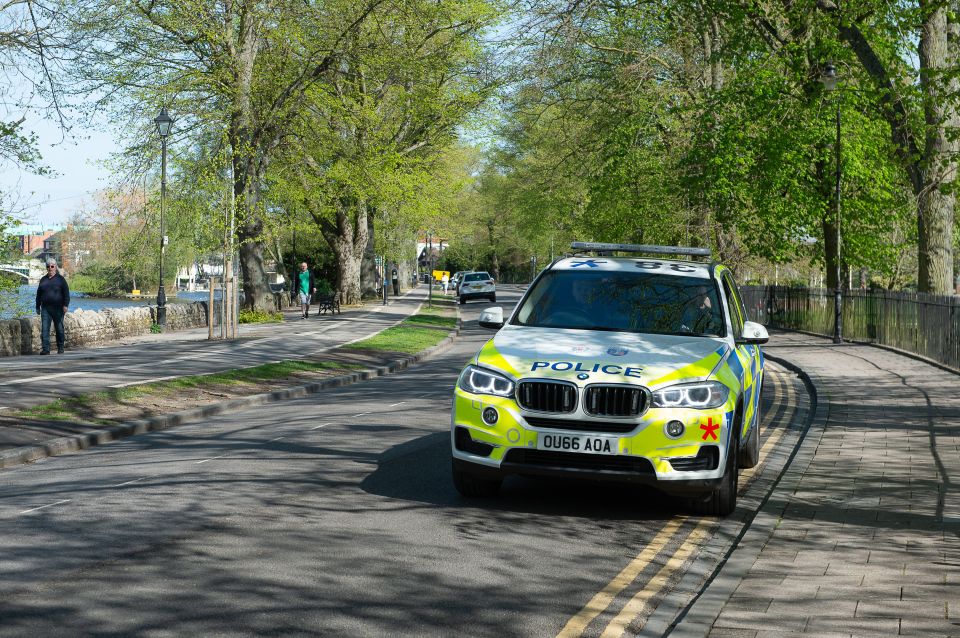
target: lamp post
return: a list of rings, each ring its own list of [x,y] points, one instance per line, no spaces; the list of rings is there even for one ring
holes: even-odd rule
[[[173,120],[169,116],[163,106],[161,111],[154,121],[162,143],[161,191],[160,210],[160,249],[159,272],[160,281],[157,297],[157,324],[164,327],[166,321],[166,299],[164,285],[163,262],[166,240],[164,233],[164,216],[166,181],[166,140],[172,129]]]
[[[841,252],[841,109],[840,100],[836,99],[835,179],[835,229],[836,233],[835,268],[835,277],[834,302],[835,320],[833,342],[837,344],[842,343],[842,301],[841,264],[840,258]],[[838,78],[835,66],[831,63],[826,63],[820,79],[828,93],[836,90]]]
[[[428,272],[428,307],[432,307],[433,272],[432,241],[432,232],[427,232],[427,238],[428,250],[427,254]]]

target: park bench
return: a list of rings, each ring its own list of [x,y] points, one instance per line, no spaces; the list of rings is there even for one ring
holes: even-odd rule
[[[336,313],[341,313],[339,297],[339,293],[335,292],[334,293],[317,295],[316,300],[318,307],[318,313],[326,313],[328,310],[332,316],[336,310]]]

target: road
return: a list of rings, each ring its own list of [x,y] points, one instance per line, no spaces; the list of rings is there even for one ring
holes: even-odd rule
[[[485,303],[464,306],[465,331],[451,350],[409,370],[304,399],[247,410],[6,471],[0,489],[0,636],[69,635],[178,636],[186,635],[475,636],[609,636],[643,625],[653,608],[710,569],[778,471],[772,468],[744,490],[742,513],[723,523],[679,515],[677,506],[652,492],[510,478],[496,499],[468,501],[455,492],[450,482],[448,433],[451,390],[460,367],[491,333],[477,327],[476,318]],[[772,365],[766,388],[765,453],[769,457],[796,435],[793,414],[800,389],[794,378]],[[501,294],[505,306],[517,298]]]

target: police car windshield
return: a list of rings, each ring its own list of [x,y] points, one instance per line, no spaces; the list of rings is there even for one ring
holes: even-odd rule
[[[726,331],[716,286],[710,279],[640,272],[589,272],[558,270],[545,273],[537,282],[514,317],[513,324],[525,326],[661,334],[711,336],[725,336]]]

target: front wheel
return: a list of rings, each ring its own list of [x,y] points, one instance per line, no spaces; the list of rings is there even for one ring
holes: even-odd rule
[[[737,460],[736,441],[732,441],[732,446],[727,455],[727,465],[721,483],[716,490],[703,500],[694,500],[691,504],[691,509],[697,514],[711,516],[727,516],[733,513],[736,507],[737,501],[738,478],[739,470]]]
[[[746,469],[752,468],[757,466],[759,462],[760,449],[759,426],[759,418],[757,418],[747,435],[747,443],[742,449],[738,461],[738,465]]]
[[[485,479],[469,472],[459,469],[455,462],[452,468],[453,482],[456,489],[462,496],[470,498],[477,497],[491,497],[496,495],[499,491],[503,481],[499,479]]]
[[[495,294],[490,296],[490,302],[492,303],[496,303],[496,296]]]
[[[466,300],[465,299],[463,296],[460,296],[459,299],[459,303],[460,305],[464,305]]]

